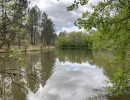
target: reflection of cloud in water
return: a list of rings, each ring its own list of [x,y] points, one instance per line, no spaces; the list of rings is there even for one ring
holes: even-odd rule
[[[81,67],[86,67],[95,68],[98,67],[94,65],[90,65],[89,62],[84,62],[80,64],[81,63],[71,63],[68,61],[64,62],[60,62],[57,58],[56,60],[56,66],[58,66],[63,65],[64,66],[65,65],[66,66],[71,70],[79,69]],[[61,67],[62,67],[63,66],[61,66]]]
[[[88,62],[80,64],[76,63],[66,62],[59,62],[58,58],[55,65],[56,67],[55,71],[51,77],[47,82],[47,83],[44,87],[44,89],[41,85],[39,89],[35,94],[30,91],[29,92],[27,96],[28,100],[85,100],[85,98],[90,96],[93,95],[97,95],[97,93],[92,90],[95,89],[99,89],[104,86],[106,86],[104,80],[109,79],[104,75],[103,70],[94,65],[90,65]]]

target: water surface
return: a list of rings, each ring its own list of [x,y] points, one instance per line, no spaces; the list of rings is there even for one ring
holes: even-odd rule
[[[25,62],[23,63],[14,61],[2,60],[0,62],[1,66],[0,70],[4,70],[8,68],[9,73],[13,71],[9,69],[18,69],[16,70],[15,71],[16,75],[11,74],[7,76],[5,73],[0,75],[4,77],[2,77],[0,83],[2,87],[0,87],[2,93],[1,94],[1,99],[4,100],[57,100],[85,100],[90,97],[92,96],[96,96],[100,94],[105,94],[104,89],[101,88],[107,85],[104,81],[105,80],[109,80],[116,68],[112,69],[109,63],[112,59],[113,57],[111,53],[105,52],[85,50],[64,50],[58,49],[60,50],[41,52],[31,52],[33,53],[22,54],[22,56]],[[19,72],[22,70],[24,72]],[[13,82],[10,80],[13,79]],[[25,74],[28,73],[30,74]],[[19,76],[22,75],[24,76]]]

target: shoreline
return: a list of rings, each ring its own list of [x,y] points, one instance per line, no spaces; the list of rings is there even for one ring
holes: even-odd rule
[[[21,46],[20,50],[17,46],[14,46],[9,49],[11,50],[7,50],[4,48],[0,49],[0,53],[9,53],[13,52],[12,49],[15,49],[19,51],[20,52],[29,52],[42,51],[50,50],[54,50],[56,48],[54,46],[50,46],[42,47],[42,48],[39,46],[30,46],[27,48]]]

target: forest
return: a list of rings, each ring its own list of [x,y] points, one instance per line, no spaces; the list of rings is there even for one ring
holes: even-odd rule
[[[36,4],[34,7],[28,7],[29,3],[27,0],[12,0],[6,1],[2,0],[1,2],[0,0],[0,12],[1,10],[0,17],[1,21],[0,22],[1,35],[0,36],[0,47],[2,52],[2,49],[7,50],[7,51],[14,47],[20,49],[27,48],[31,46],[37,46],[41,48],[48,46],[53,46],[55,45],[57,47],[67,47],[71,48],[73,47],[77,48],[81,47],[85,48],[90,49],[92,45],[92,40],[91,40],[88,38],[93,36],[91,36],[95,31],[93,30],[89,31],[90,35],[88,33],[84,32],[74,32],[68,33],[65,31],[59,33],[56,33],[56,29],[55,25],[51,19],[47,14],[46,12],[42,12],[38,7]],[[74,39],[76,38],[77,40]]]
[[[55,30],[55,26],[53,22],[49,17],[46,12],[41,12],[37,5],[31,8],[28,7],[29,3],[27,0],[1,0],[0,3],[0,32],[1,30],[0,39],[0,48],[5,48],[8,50],[9,50],[11,46],[18,46],[19,50],[21,46],[23,47],[27,47],[30,45],[40,45],[38,44],[45,45],[54,45],[54,40],[56,36]]]

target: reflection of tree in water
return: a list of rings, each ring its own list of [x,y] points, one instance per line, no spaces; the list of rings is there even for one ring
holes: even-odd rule
[[[44,86],[46,82],[49,78],[53,72],[54,71],[54,67],[56,56],[55,58],[54,51],[50,52],[45,52],[41,54],[41,63],[42,67],[41,72],[42,76],[41,74],[42,77],[41,80],[42,82],[43,87]]]
[[[26,95],[28,91],[26,90],[30,89],[35,92],[38,88],[41,81],[42,83],[43,87],[50,76],[53,72],[54,63],[55,63],[54,53],[52,52],[44,52],[42,53],[38,53],[28,54],[22,55],[24,60],[25,60],[25,63],[20,62],[16,61],[10,61],[6,59],[7,60],[0,60],[0,95],[0,99],[5,100],[24,100],[26,99]]]
[[[40,63],[39,62],[40,55],[38,54],[34,54],[36,53],[32,54],[27,54],[22,57],[26,60],[24,61],[28,63],[27,64],[25,67],[26,67],[26,71],[27,71],[33,75],[38,79],[37,75],[38,76],[37,74],[39,73],[39,69],[37,69],[41,67],[36,65],[38,64],[36,63]],[[28,88],[35,92],[36,90],[37,92],[38,85],[36,84],[38,83],[28,77],[27,78],[27,84]]]
[[[73,63],[77,63],[90,62],[88,63],[92,65],[96,65],[96,66],[101,68],[102,66],[103,68],[105,76],[106,75],[111,79],[113,78],[113,74],[116,72],[119,67],[123,67],[120,65],[115,65],[110,63],[114,60],[114,54],[113,54],[110,52],[102,50],[103,51],[94,51],[86,50],[82,50],[78,49],[80,50],[68,49],[70,50],[66,49],[60,49],[56,51],[56,53],[58,57],[59,60],[63,62],[68,61]],[[124,97],[112,97],[110,96],[108,97],[101,95],[97,96],[94,96],[87,99],[88,100],[124,100],[124,99],[124,98]],[[128,95],[125,95],[127,98],[126,97],[125,99],[127,100],[129,100],[129,98],[130,100],[130,97],[128,97],[126,96]],[[121,99],[119,98],[123,98],[122,99]]]
[[[0,87],[1,85],[0,89],[1,99],[4,100],[17,100],[14,98],[17,98],[19,100],[24,100],[25,98],[25,93],[27,93],[26,80],[27,77],[33,78],[35,81],[35,77],[27,72],[26,72],[24,68],[19,68],[20,63],[15,61],[11,61],[3,59],[0,63],[1,63],[0,70]],[[15,62],[16,64],[15,66],[14,67]]]
[[[113,60],[114,59],[114,55],[110,52],[106,51],[95,51],[83,49],[59,49],[55,51],[56,54],[60,62],[61,61],[63,62],[68,61],[74,63],[78,63],[89,62],[89,64],[98,66],[99,67],[103,67],[103,68],[108,76],[111,77],[112,77],[114,72],[116,72],[116,70],[117,70],[119,66],[114,65],[110,64]]]
[[[64,62],[67,61],[80,63],[85,62],[90,60],[92,56],[92,51],[90,50],[74,49],[59,49],[57,50],[56,51],[56,55],[58,56],[59,60],[60,61]]]

